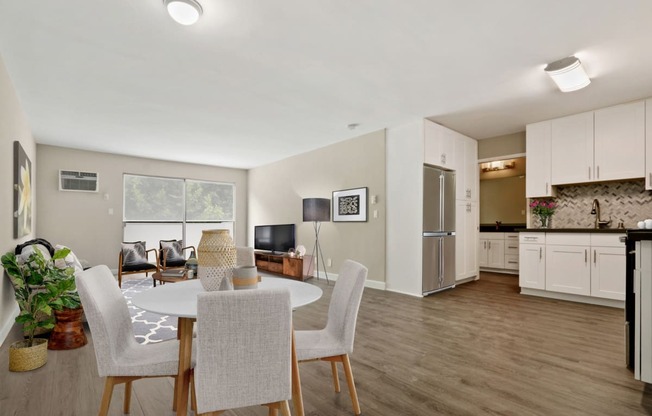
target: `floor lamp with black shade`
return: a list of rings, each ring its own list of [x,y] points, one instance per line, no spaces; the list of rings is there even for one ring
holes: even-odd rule
[[[328,276],[324,262],[323,254],[319,242],[319,234],[321,226],[321,222],[326,222],[330,221],[330,199],[324,198],[303,198],[303,222],[313,222],[315,233],[315,241],[310,262],[309,271],[316,254],[317,255],[315,263],[316,265],[317,277],[319,280],[319,265],[320,259],[327,282],[329,282]]]

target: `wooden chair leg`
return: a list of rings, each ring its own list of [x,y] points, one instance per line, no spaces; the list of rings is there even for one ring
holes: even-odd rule
[[[278,416],[278,409],[279,405],[278,402],[274,402],[276,403],[271,403],[263,405],[268,407],[268,416]]]
[[[172,409],[175,413],[177,409],[177,383],[178,377],[174,376],[172,378],[174,379],[173,396],[173,405]]]
[[[123,409],[123,413],[125,414],[129,414],[130,407],[130,403],[132,388],[132,381],[127,381],[125,384],[124,404]]]
[[[345,374],[347,381],[355,415],[360,415],[361,413],[356,389],[353,376],[348,354],[341,355]]]
[[[331,361],[330,363],[331,365],[333,380],[335,392],[339,393],[341,391],[340,386],[337,366],[335,361]]]
[[[282,416],[291,416],[289,404],[287,400],[280,402],[280,405]]]
[[[113,391],[114,384],[114,378],[110,376],[106,378],[105,383],[102,399],[100,407],[98,414],[100,416],[107,416],[109,408]]]
[[[191,404],[191,408],[196,414],[197,410],[196,393],[195,391],[194,372],[195,371],[191,371],[190,380],[190,384]]]

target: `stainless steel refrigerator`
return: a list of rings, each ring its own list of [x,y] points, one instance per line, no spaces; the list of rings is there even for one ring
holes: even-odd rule
[[[422,267],[423,281],[422,286],[423,296],[455,286],[455,173],[424,164],[423,188],[423,200]]]

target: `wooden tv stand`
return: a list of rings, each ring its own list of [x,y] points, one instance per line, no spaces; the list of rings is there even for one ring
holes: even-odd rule
[[[286,254],[274,254],[266,252],[254,252],[255,262],[258,269],[264,271],[277,274],[297,280],[303,281],[311,277],[311,276],[304,274],[304,258],[292,257]]]

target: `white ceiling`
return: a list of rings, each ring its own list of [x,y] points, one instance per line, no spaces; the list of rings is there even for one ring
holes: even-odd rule
[[[177,24],[167,15],[161,0],[123,0],[101,1],[77,0],[0,0],[0,51],[38,143],[114,153],[248,169],[367,133],[425,117],[477,139],[522,131],[528,123],[652,96],[652,2],[648,0],[494,0],[443,1],[439,0],[200,0],[205,12],[197,25],[186,27]],[[574,93],[561,93],[543,71],[545,64],[573,54],[580,58],[593,81],[589,87]],[[356,130],[346,128],[351,123],[360,123]]]

